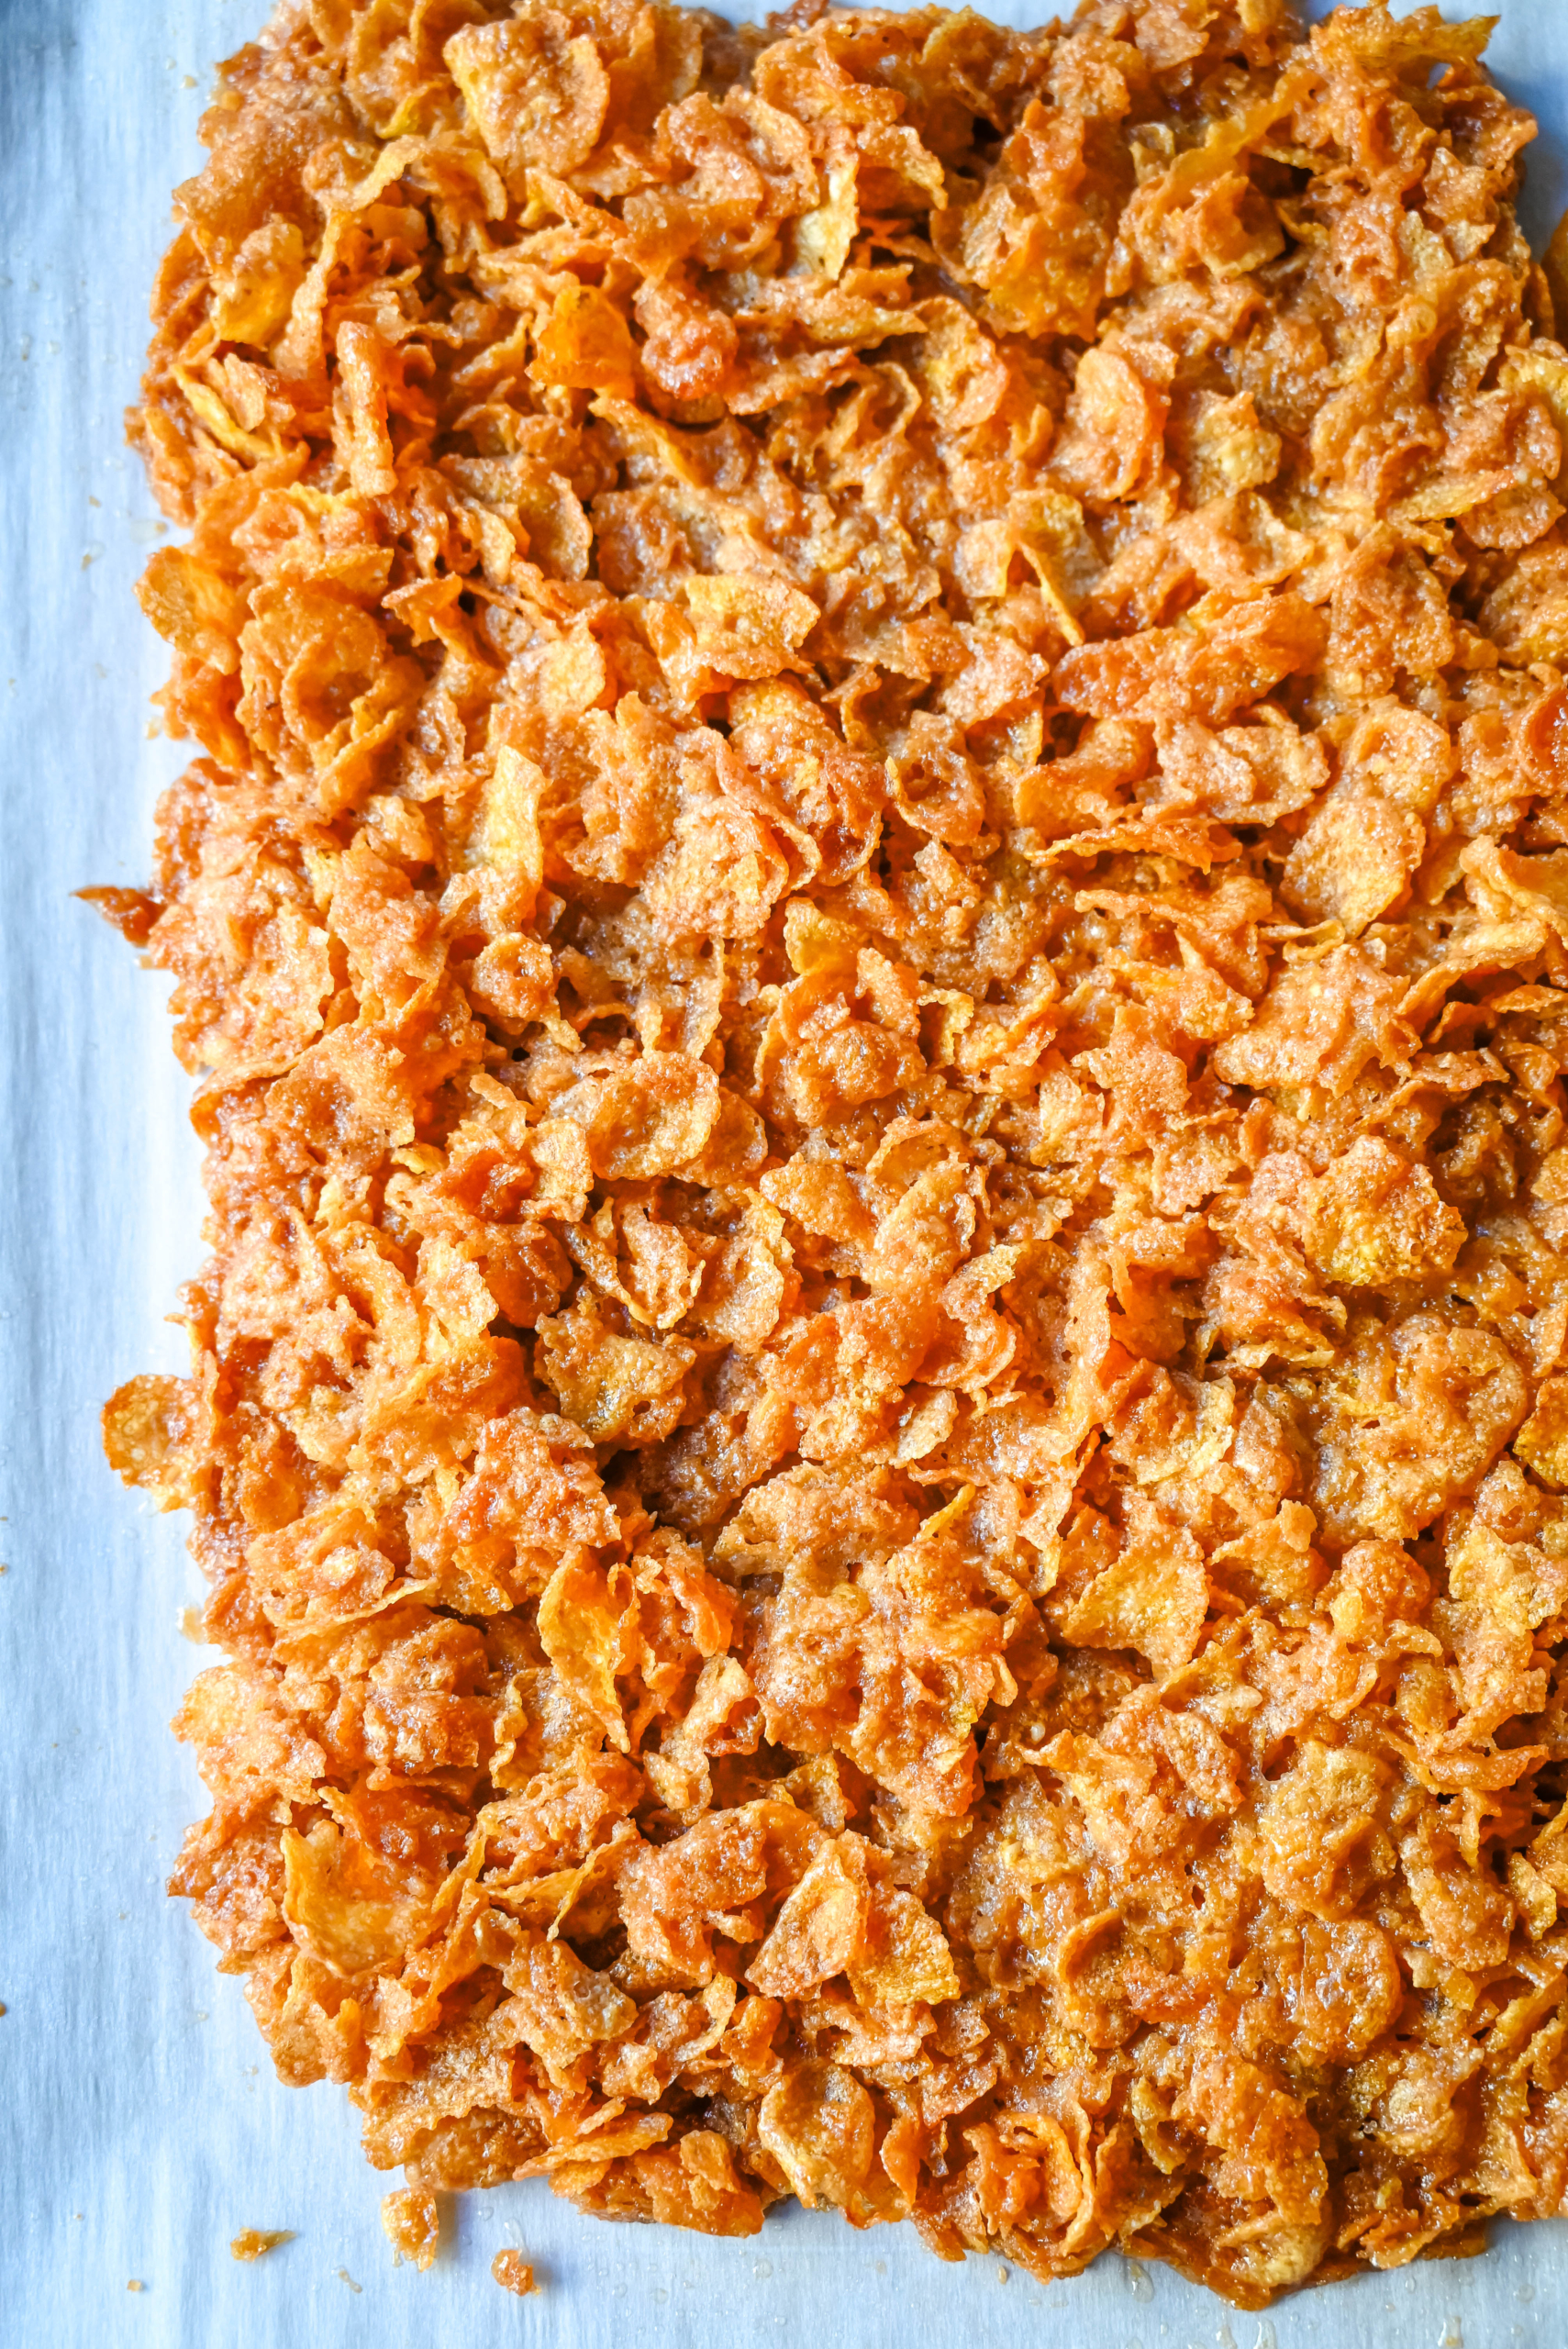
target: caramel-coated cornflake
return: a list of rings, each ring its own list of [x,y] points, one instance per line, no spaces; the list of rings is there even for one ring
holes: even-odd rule
[[[284,2230],[270,2231],[246,2228],[230,2241],[231,2256],[240,2263],[250,2264],[294,2238],[293,2232]]]
[[[418,2270],[427,2271],[435,2260],[439,2244],[440,2217],[437,2195],[427,2190],[411,2188],[389,2193],[382,2201],[382,2222],[398,2264],[406,2256]]]
[[[966,14],[795,11],[759,31],[648,0],[294,0],[224,72],[206,171],[182,191],[135,440],[186,544],[154,556],[141,594],[172,653],[163,719],[198,755],[161,804],[152,885],[96,897],[163,971],[206,1148],[215,1255],[185,1297],[192,1376],[132,1379],[105,1416],[110,1460],[164,1507],[189,1508],[217,1648],[178,1718],[213,1797],[172,1880],[247,1990],[284,2079],[341,2081],[361,2110],[395,2245],[427,2263],[441,2190],[539,2175],[586,2210],[747,2237],[785,2194],[1058,2277],[1118,2244],[1253,2307],[1306,2280],[1474,2246],[1486,2217],[1568,2212],[1568,360],[1513,210],[1531,123],[1481,72],[1485,26],[1347,7],[1304,37],[1281,0],[1086,0],[1071,25],[1013,34]]]
[[[491,2265],[491,2275],[497,2284],[519,2297],[527,2297],[538,2289],[533,2266],[516,2249],[505,2249],[495,2255]]]

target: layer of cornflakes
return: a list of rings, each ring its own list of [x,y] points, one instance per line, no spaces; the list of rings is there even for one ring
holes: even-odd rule
[[[1567,354],[1511,206],[1532,124],[1484,75],[1484,27],[1350,8],[1304,38],[1280,0],[1088,0],[1071,26],[1017,35],[941,9],[795,16],[757,32],[648,0],[294,0],[226,69],[155,298],[156,337],[134,435],[183,542],[153,557],[142,596],[174,654],[163,722],[201,753],[162,803],[154,883],[108,907],[165,973],[206,1153],[212,1261],[186,1294],[192,1376],[135,1379],[108,1407],[108,1451],[128,1478],[193,1514],[217,1646],[179,1719],[214,1798],[175,1874],[291,2082],[343,2082],[417,2215],[435,2190],[543,2175],[586,2210],[749,2235],[783,2195],[1061,2276],[1117,2243],[1254,2307],[1305,2279],[1475,2247],[1488,2213],[1557,2213],[1568,2187],[1568,1233]]]

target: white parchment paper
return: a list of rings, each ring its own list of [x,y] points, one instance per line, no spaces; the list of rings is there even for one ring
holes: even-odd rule
[[[353,2112],[338,2089],[278,2087],[239,1990],[162,1886],[184,1826],[206,1803],[166,1724],[201,1659],[178,1633],[178,1609],[198,1596],[179,1520],[153,1517],[113,1481],[98,1452],[98,1407],[134,1371],[183,1367],[183,1339],[161,1320],[200,1256],[197,1163],[157,981],[71,891],[146,877],[153,796],[179,764],[174,746],[148,739],[148,699],[166,664],[131,592],[161,525],[120,433],[145,340],[146,293],[168,232],[168,191],[200,162],[195,129],[215,61],[258,30],[265,0],[0,0],[0,2349],[95,2349],[124,2342],[176,2349],[403,2349],[548,2341],[564,2349],[906,2348],[915,2340],[981,2349],[1504,2349],[1568,2345],[1568,2227],[1500,2228],[1489,2257],[1363,2277],[1245,2319],[1168,2275],[1106,2257],[1085,2277],[1044,2288],[993,2259],[942,2266],[903,2228],[857,2234],[835,2218],[793,2213],[745,2244],[585,2221],[536,2184],[462,2199],[433,2270],[395,2269],[377,2219],[384,2180],[362,2162]],[[1505,10],[1492,56],[1505,83],[1541,116],[1526,221],[1539,242],[1568,200],[1568,0],[1492,0]],[[495,2250],[526,2245],[545,2289],[518,2302],[489,2280]],[[296,2239],[252,2267],[230,2259],[228,2239],[247,2226],[294,2229]]]

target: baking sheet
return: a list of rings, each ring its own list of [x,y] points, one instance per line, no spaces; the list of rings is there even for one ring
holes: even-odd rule
[[[18,2349],[137,2343],[173,2349],[411,2349],[457,2342],[695,2349],[906,2349],[911,2338],[982,2349],[1495,2349],[1568,2343],[1568,2224],[1499,2229],[1489,2258],[1357,2278],[1246,2319],[1167,2274],[1107,2256],[1085,2277],[1044,2288],[994,2258],[942,2266],[903,2228],[856,2234],[835,2217],[793,2211],[743,2243],[589,2221],[532,2183],[450,2203],[446,2248],[428,2275],[394,2266],[378,2221],[384,2180],[362,2162],[354,2113],[339,2090],[278,2086],[238,1987],[162,1887],[184,1825],[206,1802],[166,1723],[201,1658],[178,1634],[178,1610],[199,1595],[179,1519],[158,1518],[117,1486],[98,1453],[97,1408],[117,1382],[141,1369],[183,1369],[183,1339],[161,1319],[199,1260],[200,1195],[183,1081],[168,1050],[161,982],[70,892],[85,884],[145,878],[153,798],[180,756],[146,729],[165,652],[138,616],[132,583],[163,529],[120,434],[145,339],[145,295],[167,234],[168,190],[199,163],[196,126],[214,60],[256,32],[265,0],[0,0],[0,2345]],[[1568,0],[1504,0],[1494,64],[1547,127],[1533,164],[1526,223],[1539,243],[1568,201]],[[491,2283],[491,2257],[524,2244],[545,2289],[521,2303]],[[249,2226],[294,2229],[296,2239],[252,2267],[230,2259],[228,2239]],[[1038,22],[1028,1],[997,16]]]

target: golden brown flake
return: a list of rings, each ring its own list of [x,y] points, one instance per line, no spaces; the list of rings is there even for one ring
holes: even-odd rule
[[[421,2273],[428,2269],[435,2260],[439,2246],[440,2215],[437,2195],[427,2189],[408,2188],[390,2193],[382,2199],[381,2213],[383,2225],[398,2264],[407,2257]]]
[[[498,2285],[519,2297],[527,2297],[538,2289],[533,2267],[517,2250],[507,2247],[495,2256],[491,2266],[491,2276]]]
[[[244,2229],[230,2242],[231,2255],[239,2262],[252,2263],[284,2243],[295,2239],[292,2231],[265,2231]]]
[[[1304,2280],[1474,2246],[1486,2216],[1568,2210],[1568,356],[1512,209],[1531,122],[1482,72],[1485,27],[1348,8],[1303,37],[1280,0],[1087,0],[1071,25],[1019,35],[940,10],[812,15],[754,32],[649,0],[295,0],[226,70],[163,273],[137,443],[186,543],[153,557],[142,597],[174,656],[163,719],[200,754],[162,803],[153,885],[99,900],[164,971],[207,1159],[215,1255],[187,1295],[192,1376],[132,1381],[106,1418],[120,1473],[193,1518],[219,1650],[179,1716],[214,1798],[173,1878],[248,1992],[284,2078],[347,2085],[375,2164],[407,2173],[388,2232],[421,2257],[436,2190],[539,2175],[587,2210],[749,2235],[783,2194],[1061,2276],[1117,2243],[1254,2307]]]

